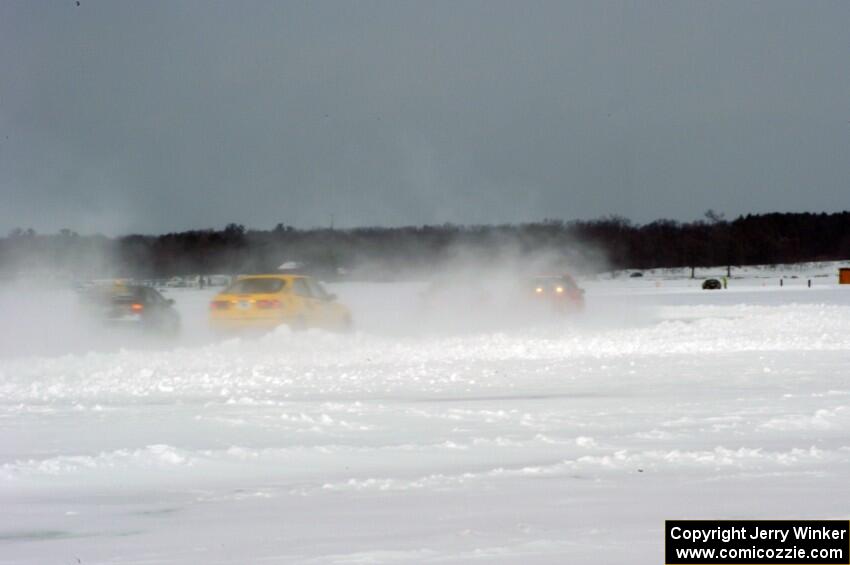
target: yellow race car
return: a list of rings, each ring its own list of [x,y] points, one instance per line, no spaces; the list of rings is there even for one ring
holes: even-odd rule
[[[217,295],[210,304],[210,323],[213,329],[221,331],[260,329],[271,329],[285,323],[296,330],[314,327],[335,330],[349,330],[352,324],[350,310],[336,301],[336,296],[327,292],[321,284],[311,277],[303,275],[286,275],[270,274],[260,275],[240,276],[232,285]]]

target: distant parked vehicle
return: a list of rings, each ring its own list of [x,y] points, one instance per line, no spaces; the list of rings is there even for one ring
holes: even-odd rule
[[[166,287],[173,288],[184,288],[189,286],[185,279],[181,277],[175,276],[168,280],[165,284]]]
[[[217,287],[224,287],[228,286],[231,282],[231,277],[227,275],[217,274],[209,275],[206,277],[208,286]]]
[[[713,290],[722,289],[722,284],[719,280],[711,278],[713,279],[707,279],[703,282],[702,287],[703,290]]]
[[[643,273],[641,272],[634,272],[629,275],[631,279],[632,278],[639,278],[643,277]]]

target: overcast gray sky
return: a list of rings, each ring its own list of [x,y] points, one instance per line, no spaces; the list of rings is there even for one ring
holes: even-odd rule
[[[337,226],[508,222],[621,214],[641,222],[663,217],[694,220],[710,207],[732,216],[758,211],[835,211],[850,208],[850,2],[576,2],[416,1],[181,2],[73,0],[0,2],[0,233],[21,225],[50,233],[64,227],[113,234],[218,227],[232,221],[267,229],[280,222],[302,227],[327,225],[333,215]]]

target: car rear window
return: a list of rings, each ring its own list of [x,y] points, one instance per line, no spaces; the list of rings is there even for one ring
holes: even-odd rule
[[[232,294],[259,294],[276,293],[285,287],[285,281],[281,279],[267,278],[257,278],[255,279],[245,279],[239,280],[224,292]]]
[[[97,288],[89,289],[81,293],[81,299],[89,303],[96,304],[107,304],[111,303],[116,304],[130,303],[140,301],[142,297],[138,288],[134,287],[108,288]]]

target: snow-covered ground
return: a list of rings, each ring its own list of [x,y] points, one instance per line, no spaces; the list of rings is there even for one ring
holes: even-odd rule
[[[171,290],[184,318],[184,337],[177,343],[126,344],[117,336],[93,343],[66,318],[46,323],[18,292],[1,294],[3,346],[0,352],[0,563],[493,563],[661,563],[665,518],[843,518],[850,512],[850,287],[837,286],[834,265],[820,271],[813,267],[785,272],[739,271],[727,291],[701,291],[698,283],[673,272],[587,281],[587,312],[573,322],[456,327],[422,324],[421,285],[348,283],[333,288],[352,309],[359,330],[350,335],[281,330],[263,337],[216,342],[205,332],[206,291]],[[61,311],[65,297],[39,299],[41,309]],[[458,320],[476,313],[458,311]]]

